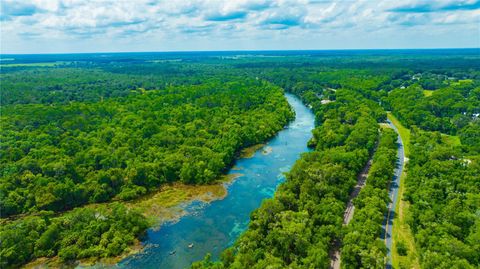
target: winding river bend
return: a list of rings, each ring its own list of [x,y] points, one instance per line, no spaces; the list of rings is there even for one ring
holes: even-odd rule
[[[311,136],[311,131],[314,127],[314,115],[298,98],[286,93],[287,100],[296,112],[296,117],[287,128],[281,131],[262,148],[258,150],[252,158],[239,159],[236,163],[236,169],[232,169],[228,174],[242,174],[228,186],[228,195],[222,200],[214,201],[210,203],[194,202],[186,207],[188,214],[176,222],[163,224],[159,229],[148,230],[148,237],[143,243],[146,247],[141,253],[128,257],[114,267],[119,268],[188,268],[191,263],[202,259],[207,253],[211,253],[213,258],[218,258],[220,253],[232,244],[247,227],[250,214],[253,210],[259,207],[263,199],[272,197],[278,185],[285,180],[283,173],[288,171],[302,153],[308,151],[307,142]]]

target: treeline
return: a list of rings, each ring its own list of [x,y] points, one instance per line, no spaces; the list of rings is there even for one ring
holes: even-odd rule
[[[24,105],[8,106],[2,109],[2,140],[0,168],[2,172],[0,187],[2,217],[41,210],[63,211],[88,203],[109,201],[113,198],[127,200],[140,196],[167,182],[180,181],[190,184],[209,183],[218,177],[233,161],[236,153],[242,148],[265,141],[283,127],[293,117],[293,113],[279,88],[266,83],[255,81],[213,82],[195,86],[170,87],[163,91],[140,92],[121,99],[109,99],[103,102],[89,103],[74,103],[66,105]]]
[[[0,268],[17,268],[23,264],[37,258],[58,256],[60,261],[64,263],[83,258],[98,257],[110,257],[120,255],[134,242],[137,237],[142,235],[149,225],[143,215],[118,203],[114,203],[109,206],[102,205],[95,208],[78,208],[59,217],[50,212],[43,211],[33,216],[28,216],[21,219],[6,223],[2,223],[0,227]]]
[[[2,90],[0,94],[0,105],[19,104],[41,104],[68,103],[73,101],[82,102],[97,102],[107,98],[125,97],[131,94],[131,91],[140,88],[148,90],[162,90],[169,86],[190,85],[200,84],[217,71],[216,67],[204,65],[190,65],[178,63],[133,63],[129,64],[121,63],[112,63],[104,64],[83,62],[85,63],[66,64],[54,67],[33,66],[29,67],[3,67],[0,76]]]
[[[393,112],[395,116],[401,120],[407,127],[416,126],[429,131],[438,131],[452,135],[465,133],[472,128],[471,125],[478,118],[480,111],[480,86],[475,82],[470,80],[460,81],[461,82],[452,83],[448,86],[434,91],[431,96],[425,96],[423,89],[420,85],[416,83],[404,89],[399,88],[392,91],[384,101]],[[477,140],[473,143],[480,144],[480,140]],[[480,137],[480,133],[476,134]]]
[[[411,203],[409,210],[409,224],[413,232],[422,268],[477,268],[480,263],[480,205],[480,160],[478,156],[463,157],[463,153],[458,148],[443,142],[441,134],[437,132],[426,132],[413,127],[411,138],[411,151],[407,174],[405,199]]]
[[[459,227],[461,222],[467,222],[460,229],[428,212],[427,216],[422,216],[426,212],[416,211],[416,219],[429,218],[428,230],[415,237],[422,237],[422,268],[469,268],[468,263],[474,266],[479,264],[478,259],[478,216],[470,213],[478,211],[478,196],[470,193],[478,193],[478,161],[480,125],[478,118],[478,70],[465,68],[465,60],[432,58],[410,59],[406,64],[393,57],[387,61],[374,58],[375,64],[358,64],[353,67],[311,64],[276,63],[250,64],[240,67],[253,75],[258,75],[298,95],[315,111],[317,122],[321,127],[314,129],[314,137],[309,144],[315,148],[315,152],[306,154],[299,160],[273,198],[252,214],[250,227],[234,246],[224,252],[218,262],[212,261],[210,256],[195,264],[193,268],[301,268],[325,268],[329,267],[328,250],[333,237],[340,238],[342,203],[335,204],[341,196],[330,195],[334,200],[321,200],[322,192],[315,189],[315,184],[307,185],[311,180],[311,171],[317,169],[322,170],[324,163],[311,159],[317,154],[343,146],[351,134],[349,125],[355,117],[348,115],[362,109],[362,104],[370,107],[370,114],[379,121],[384,121],[384,111],[378,104],[391,111],[409,127],[416,125],[429,130],[440,130],[446,133],[459,135],[462,146],[445,145],[459,155],[434,150],[432,153],[475,168],[466,181],[458,180],[458,188],[468,186],[473,191],[466,194],[459,194],[455,203],[471,211],[452,214],[449,220]],[[396,134],[389,130],[382,137],[384,146],[380,149],[366,186],[355,202],[357,211],[343,238],[342,263],[344,268],[383,268],[386,251],[384,243],[378,240],[388,200],[387,184],[391,181],[396,158]],[[429,199],[445,199],[453,193],[462,193],[450,184],[445,186],[446,192],[430,176],[453,177],[457,174],[442,173],[448,166],[441,170],[434,166],[422,175],[412,192],[423,192],[417,198],[417,207],[425,205],[424,195]],[[302,197],[306,197],[319,208],[330,207],[329,211],[331,223],[313,222],[315,216]],[[340,183],[343,173],[355,172],[354,167],[344,167],[337,175]],[[437,206],[434,201],[427,203],[438,215],[445,206]],[[405,249],[400,250],[402,242],[397,242],[398,255],[405,255]],[[423,143],[427,155],[432,148],[431,144]],[[337,227],[337,233],[325,231],[327,227]],[[437,142],[446,141],[445,136],[437,134]],[[340,189],[346,185],[336,182],[331,184]],[[448,263],[441,263],[442,258],[453,257]],[[346,100],[355,107],[341,106]],[[316,194],[307,195],[307,189],[315,190]],[[443,239],[444,234],[456,238],[451,240]],[[443,250],[441,246],[448,243],[449,247]],[[466,154],[471,157],[459,157]],[[415,174],[408,177],[419,177]]]
[[[252,213],[249,228],[232,247],[224,251],[219,262],[212,262],[209,256],[203,261],[194,264],[192,268],[328,268],[330,263],[329,250],[334,239],[341,237],[343,215],[350,192],[355,184],[357,175],[363,169],[374,149],[378,136],[378,119],[384,118],[385,114],[377,114],[381,109],[373,103],[372,109],[356,94],[347,90],[337,90],[336,102],[321,106],[313,103],[311,107],[318,107],[316,113],[320,124],[315,130],[311,145],[315,150],[302,156],[287,175],[286,181],[280,186],[274,197],[263,202],[261,207]],[[321,102],[318,98],[315,102]]]
[[[193,267],[234,268],[254,267],[326,268],[329,264],[328,252],[334,239],[343,237],[342,218],[348,196],[356,180],[356,175],[366,163],[378,137],[378,123],[386,119],[383,107],[392,111],[406,126],[414,128],[414,147],[407,180],[407,199],[413,204],[411,223],[425,268],[474,267],[479,264],[478,169],[480,142],[478,57],[474,55],[402,55],[387,52],[381,55],[342,57],[246,57],[228,60],[214,57],[183,59],[179,62],[159,60],[155,57],[131,62],[95,59],[78,61],[55,67],[2,67],[0,101],[2,105],[0,155],[0,196],[2,217],[16,215],[15,219],[2,219],[0,267],[16,267],[34,258],[58,256],[64,261],[80,258],[118,255],[147,227],[144,218],[122,206],[78,209],[62,214],[51,214],[90,203],[131,199],[142,195],[165,183],[176,181],[195,184],[211,182],[230,165],[239,149],[265,140],[280,130],[293,115],[277,85],[298,95],[314,110],[318,125],[309,144],[315,151],[306,154],[298,161],[273,199],[267,201],[253,214],[249,229],[233,247],[225,251],[220,262],[214,263],[207,259]],[[384,255],[383,245],[376,241],[380,216],[386,202],[384,194],[391,154],[379,148],[367,185],[355,202],[357,211],[346,232],[343,253],[345,266],[370,265]],[[459,135],[462,147],[447,145],[440,134],[420,131],[414,127]],[[394,137],[390,130],[381,135],[380,147]],[[358,235],[357,230],[367,226],[369,231]],[[273,84],[262,83],[264,78]]]
[[[205,184],[213,181],[230,166],[240,149],[262,142],[271,137],[295,116],[279,88],[264,82],[246,79],[234,80],[225,78],[225,82],[214,79],[198,85],[168,87],[163,90],[137,90],[122,98],[111,98],[98,102],[74,102],[67,104],[41,104],[11,105],[2,107],[2,130],[0,194],[2,218],[14,215],[14,219],[2,219],[1,238],[1,267],[12,268],[39,257],[58,257],[63,262],[92,257],[111,257],[123,253],[148,226],[145,217],[120,205],[77,208],[60,214],[53,214],[91,203],[132,199],[157,189],[162,184],[178,181],[188,184]]]
[[[408,127],[417,126],[425,130],[441,132],[447,134],[459,136],[463,145],[473,154],[480,153],[480,72],[474,69],[440,68],[437,63],[431,62],[429,67],[407,69],[392,57],[393,66],[382,68],[334,68],[328,65],[318,65],[314,64],[296,68],[290,67],[286,64],[275,69],[251,69],[251,73],[261,73],[264,78],[290,91],[301,95],[306,102],[318,98],[328,101],[335,101],[335,89],[349,89],[356,92],[366,99],[380,103],[385,109],[390,111]]]
[[[353,217],[346,229],[342,240],[341,257],[341,264],[342,268],[384,268],[387,250],[385,244],[380,238],[382,231],[382,222],[384,221],[388,203],[390,201],[388,193],[388,187],[391,183],[396,165],[398,148],[397,141],[397,135],[393,129],[388,128],[382,129],[378,146],[373,157],[373,162],[370,168],[366,184],[359,194],[354,200],[355,209]]]

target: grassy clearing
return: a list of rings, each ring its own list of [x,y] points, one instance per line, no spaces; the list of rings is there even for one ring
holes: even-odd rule
[[[442,138],[442,142],[446,143],[447,144],[453,146],[461,146],[460,136],[454,136],[445,134],[441,134]]]
[[[425,97],[427,97],[432,96],[432,95],[434,91],[432,90],[423,90],[423,93]]]
[[[408,157],[410,153],[409,147],[410,143],[410,130],[403,126],[400,122],[394,115],[389,112],[387,115],[388,119],[396,126],[399,132],[404,144],[405,155]]]
[[[412,268],[416,269],[420,267],[419,261],[417,253],[413,235],[411,231],[410,227],[407,222],[408,216],[408,210],[410,206],[408,202],[401,199],[405,191],[405,184],[403,183],[406,177],[406,173],[404,171],[401,176],[401,182],[399,190],[399,198],[396,205],[398,215],[395,216],[393,225],[392,230],[393,237],[392,244],[392,264],[394,269]],[[407,256],[401,256],[398,254],[397,247],[398,242],[402,242],[406,245],[407,249]]]
[[[403,201],[402,198],[405,191],[405,183],[406,173],[404,169],[400,179],[399,196],[396,206],[398,214],[395,216],[392,231],[393,236],[392,245],[392,262],[393,268],[420,268],[419,261],[414,240],[413,235],[407,222],[408,216],[408,209],[410,205],[407,201]],[[388,113],[388,117],[397,128],[403,141],[406,157],[410,156],[410,152],[409,148],[410,144],[410,130],[406,128],[390,113]],[[397,251],[397,246],[398,242],[403,242],[407,248],[407,256],[400,256]]]

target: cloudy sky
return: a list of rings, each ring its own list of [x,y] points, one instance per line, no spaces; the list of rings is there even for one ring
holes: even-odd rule
[[[413,48],[480,47],[480,0],[432,1],[408,0],[370,1],[334,0],[277,0],[269,1],[255,0],[205,1],[186,0],[17,0],[1,0],[0,28],[1,32],[1,53],[101,52],[142,51],[243,50],[312,49]]]

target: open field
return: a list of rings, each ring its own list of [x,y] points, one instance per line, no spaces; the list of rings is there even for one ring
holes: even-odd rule
[[[432,95],[434,91],[432,90],[423,90],[423,91],[424,96],[428,97],[431,96],[432,96]]]
[[[458,136],[449,135],[445,134],[442,134],[442,141],[447,144],[453,146],[460,146],[461,144],[460,137]]]
[[[405,155],[408,157],[410,153],[409,149],[410,141],[410,130],[403,126],[400,122],[392,113],[388,112],[387,115],[389,120],[393,121],[392,122],[397,128],[400,134],[405,145]]]

